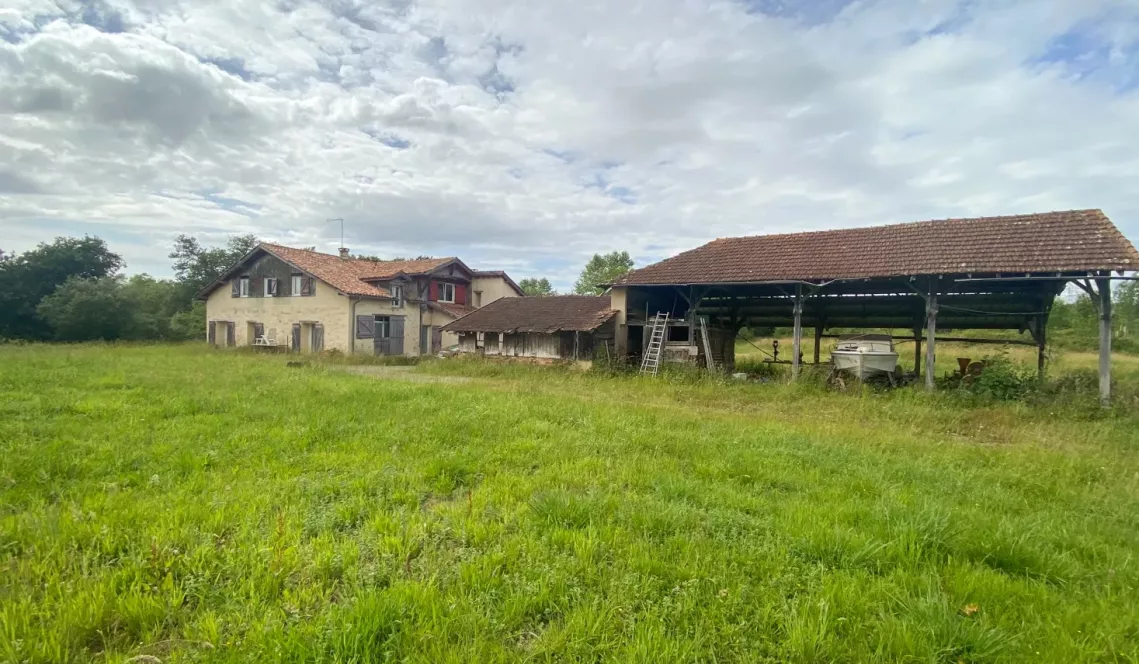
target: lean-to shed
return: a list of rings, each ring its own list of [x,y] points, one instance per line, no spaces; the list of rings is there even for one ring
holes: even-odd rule
[[[612,351],[616,311],[612,309],[610,296],[559,296],[509,298],[496,301],[445,326],[444,331],[457,333],[459,337],[459,352],[480,354],[556,360],[589,360]]]

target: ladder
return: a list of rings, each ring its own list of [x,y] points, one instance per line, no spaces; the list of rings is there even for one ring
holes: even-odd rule
[[[715,371],[715,362],[712,354],[706,321],[706,317],[700,316],[699,320],[701,337],[706,360],[706,364],[709,371]]]
[[[667,330],[667,325],[669,317],[668,313],[662,313],[658,312],[652,320],[652,326],[648,345],[644,350],[643,358],[640,373],[655,376],[658,372]]]

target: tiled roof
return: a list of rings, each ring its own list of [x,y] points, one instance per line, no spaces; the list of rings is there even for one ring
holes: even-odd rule
[[[429,305],[455,318],[460,318],[476,310],[471,306],[451,303],[447,303],[435,301],[430,301]]]
[[[543,297],[515,297],[499,299],[443,327],[446,332],[528,332],[549,333],[559,331],[591,331],[602,325],[618,312],[612,310],[609,296],[591,296],[566,295]]]
[[[718,239],[703,246],[630,273],[617,282],[630,285],[722,283],[814,279],[844,279],[968,273],[1029,273],[1096,270],[1131,271],[1139,269],[1139,253],[1100,210],[1080,210],[1014,216],[942,220],[853,229]]]
[[[357,258],[342,258],[338,256],[266,243],[258,245],[267,251],[324,281],[346,294],[377,297],[390,297],[390,292],[385,288],[364,282],[368,280],[389,278],[400,274],[421,274],[429,272],[456,259],[449,257],[418,260],[380,261]]]

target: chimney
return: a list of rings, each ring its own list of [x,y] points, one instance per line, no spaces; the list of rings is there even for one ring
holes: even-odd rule
[[[349,259],[349,249],[345,247],[339,247],[339,257],[342,259]]]

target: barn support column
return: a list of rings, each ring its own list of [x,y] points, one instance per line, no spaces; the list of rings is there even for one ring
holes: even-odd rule
[[[936,320],[938,311],[937,290],[936,282],[931,281],[929,292],[926,299],[926,352],[925,387],[927,391],[933,391],[935,387],[935,356]]]
[[[792,369],[792,379],[797,380],[800,374],[801,369],[800,364],[802,328],[802,284],[796,284],[793,305],[793,346]]]
[[[823,332],[823,327],[821,323],[815,326],[814,349],[813,358],[814,364],[818,365],[820,362],[821,340]]]
[[[921,375],[922,333],[922,328],[919,326],[914,328],[914,341],[915,345],[914,364],[914,376],[916,377]]]
[[[1109,407],[1111,399],[1111,342],[1112,306],[1110,287],[1110,280],[1106,278],[1100,278],[1096,280],[1099,298],[1099,316],[1100,320],[1099,333],[1099,388],[1101,405]]]
[[[1039,379],[1043,380],[1045,376],[1046,349],[1045,325],[1043,316],[1037,316],[1034,325],[1034,336],[1037,343],[1038,357],[1038,375]]]

